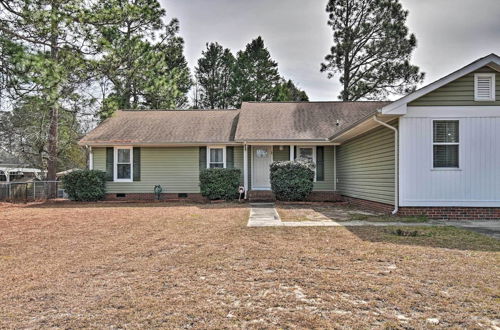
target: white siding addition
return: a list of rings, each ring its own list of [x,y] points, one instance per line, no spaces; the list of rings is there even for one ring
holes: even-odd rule
[[[451,107],[408,107],[408,113],[400,119],[400,206],[462,206],[477,207],[500,206],[500,106],[482,107],[463,106]],[[460,163],[459,168],[433,168],[433,124],[433,120],[459,120],[459,139],[460,143],[459,154]]]

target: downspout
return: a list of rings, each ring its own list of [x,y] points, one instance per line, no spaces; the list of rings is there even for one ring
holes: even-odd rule
[[[244,157],[244,162],[243,166],[244,170],[244,190],[245,190],[244,194],[244,198],[245,200],[247,199],[248,185],[248,149],[247,142],[244,142],[244,146],[243,153]]]
[[[395,135],[395,190],[395,199],[394,203],[395,207],[392,213],[394,215],[398,213],[399,197],[399,168],[398,151],[399,147],[398,134],[398,129],[384,122],[379,120],[375,114],[373,118],[374,121],[394,131]]]

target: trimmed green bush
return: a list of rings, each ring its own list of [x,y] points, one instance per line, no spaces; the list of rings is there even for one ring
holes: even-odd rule
[[[70,199],[77,201],[96,201],[104,198],[105,194],[106,173],[98,170],[79,170],[66,174],[62,179],[63,185]]]
[[[200,186],[201,194],[211,200],[216,200],[220,199],[225,200],[231,200],[237,197],[240,183],[241,172],[239,169],[229,168],[231,169],[223,168],[211,168],[209,169],[203,169],[200,173]]]
[[[315,174],[314,169],[314,165],[310,160],[302,159],[298,159],[294,161],[277,161],[272,163],[270,172],[271,186],[277,200],[288,201],[301,201],[306,199],[313,190],[313,182]]]

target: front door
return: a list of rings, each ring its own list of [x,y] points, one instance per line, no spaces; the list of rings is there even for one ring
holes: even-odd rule
[[[270,179],[270,167],[273,158],[272,153],[272,146],[252,146],[253,154],[252,179],[252,189],[262,189],[262,190],[271,188]]]

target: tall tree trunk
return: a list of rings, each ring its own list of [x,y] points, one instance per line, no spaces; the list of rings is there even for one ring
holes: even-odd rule
[[[59,116],[58,99],[57,94],[59,93],[59,84],[58,82],[50,94],[52,95],[56,94],[56,96],[51,99],[51,107],[49,116],[50,122],[48,140],[48,151],[47,174],[47,180],[55,180],[56,176],[58,159],[58,132]],[[51,39],[51,47],[50,52],[53,63],[58,63],[58,21],[57,17],[58,5],[57,0],[52,2]]]
[[[59,110],[57,105],[53,105],[50,111],[50,123],[48,141],[48,151],[47,174],[47,180],[55,180],[56,178],[58,154],[58,128]]]
[[[344,77],[343,86],[342,101],[350,101],[349,89],[348,89],[350,81],[350,75],[349,52],[351,51],[352,45],[351,34],[349,29],[350,23],[350,17],[351,13],[350,9],[350,1],[347,1],[345,22],[347,46],[344,50]]]

